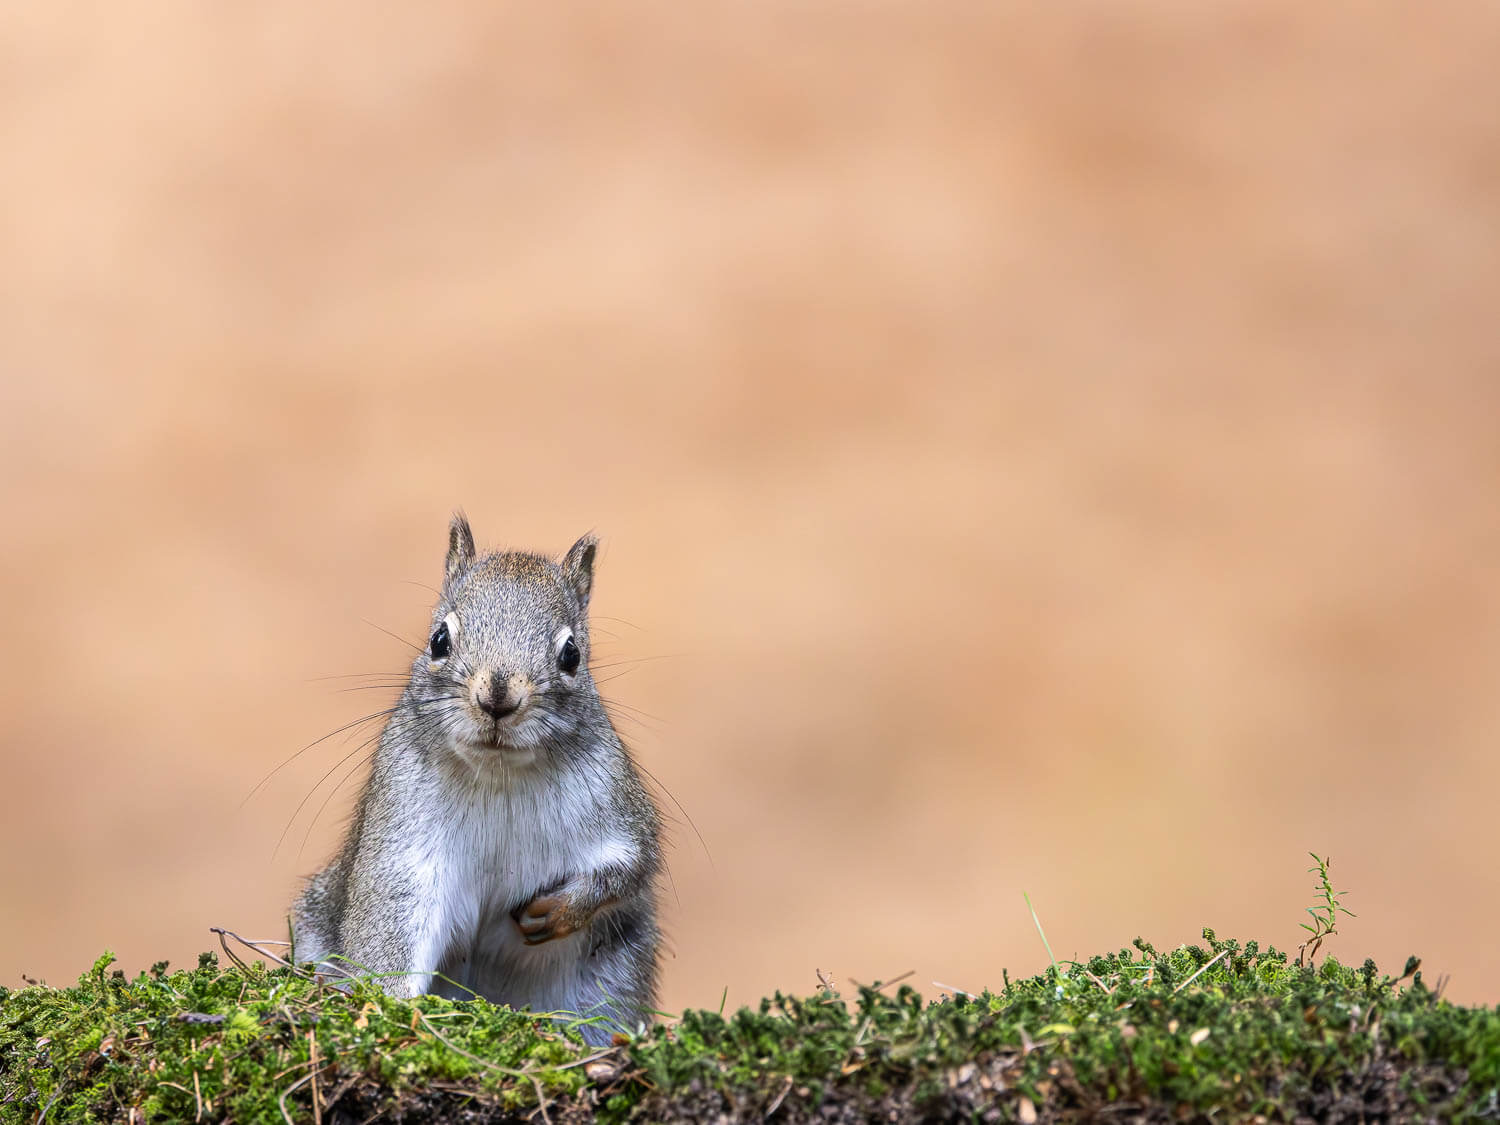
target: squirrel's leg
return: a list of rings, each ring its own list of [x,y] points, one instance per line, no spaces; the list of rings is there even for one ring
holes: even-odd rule
[[[392,887],[387,881],[382,894],[363,899],[375,908],[361,916],[346,918],[344,930],[350,937],[344,952],[351,975],[372,974],[383,991],[398,998],[411,998],[428,992],[445,953],[448,938],[453,932],[453,920],[443,911],[444,899],[427,879]],[[358,912],[359,897],[351,903],[351,914]]]
[[[639,867],[612,864],[593,872],[573,878],[543,891],[511,913],[527,945],[536,945],[567,936],[587,926],[596,915],[641,891],[649,881],[649,872]]]
[[[655,1006],[659,934],[653,914],[646,903],[625,904],[603,916],[600,925],[596,926],[584,973],[574,981],[561,1008],[587,1017],[604,1017],[578,1027],[584,1041],[592,1045],[608,1045],[616,1031],[633,1032],[641,1025],[651,1023]]]

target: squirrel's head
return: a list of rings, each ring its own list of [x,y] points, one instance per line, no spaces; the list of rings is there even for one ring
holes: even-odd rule
[[[559,563],[530,553],[498,552],[478,556],[469,524],[461,513],[452,518],[442,591],[434,610],[427,646],[413,663],[412,690],[419,714],[439,731],[444,741],[468,757],[488,751],[503,754],[510,764],[526,764],[550,747],[566,747],[593,713],[590,705],[597,699],[588,667],[589,645],[587,613],[597,542],[591,534],[578,540]]]

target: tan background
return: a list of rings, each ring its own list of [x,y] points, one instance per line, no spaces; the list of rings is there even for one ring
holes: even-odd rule
[[[973,989],[1046,963],[1021,896],[1029,891],[1059,955],[1195,940],[1200,926],[1293,947],[1310,888],[1305,851],[1329,852],[1357,917],[1331,948],[1393,968],[1415,951],[1460,1000],[1500,1001],[1495,864],[1500,753],[1500,328],[1500,15],[1483,5],[1370,5],[1345,18],[1324,4],[821,4],[16,6],[0,35],[0,481],[5,641],[0,657],[0,980],[70,980],[107,946],[133,971],[161,956],[189,964],[215,924],[273,937],[297,881],[331,850],[356,780],[312,819],[338,772],[294,818],[299,802],[355,744],[330,738],[238,805],[273,765],[384,700],[316,677],[402,669],[408,653],[370,623],[419,641],[451,507],[464,505],[483,541],[559,551],[589,527],[605,537],[598,598],[604,661],[643,660],[606,689],[632,715],[621,727],[702,830],[677,829],[666,1006],[752,1000],[768,990],[902,973]]]

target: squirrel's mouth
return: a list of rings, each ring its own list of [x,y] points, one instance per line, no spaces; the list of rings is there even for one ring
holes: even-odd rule
[[[460,735],[458,740],[476,750],[493,752],[529,753],[535,750],[543,732],[534,721],[534,709],[528,704],[525,704],[497,718],[487,714],[473,716],[471,730]]]
[[[473,736],[457,736],[452,743],[452,752],[468,769],[487,776],[499,771],[502,776],[534,766],[539,758],[539,743],[519,744],[513,741],[498,740],[487,735],[477,734]]]

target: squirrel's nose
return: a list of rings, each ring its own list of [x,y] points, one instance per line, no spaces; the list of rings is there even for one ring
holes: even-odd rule
[[[481,710],[493,718],[500,719],[514,712],[519,704],[519,699],[509,691],[509,678],[499,672],[491,672],[476,690],[475,700]]]

